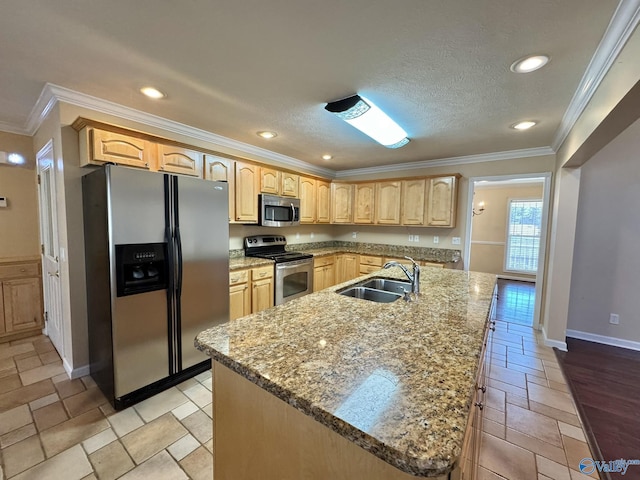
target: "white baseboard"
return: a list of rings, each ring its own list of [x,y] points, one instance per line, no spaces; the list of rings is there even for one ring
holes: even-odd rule
[[[499,274],[496,276],[500,279],[511,280],[525,282],[536,284],[536,280],[535,276],[531,277],[523,277],[515,275]]]
[[[74,379],[89,375],[90,373],[90,365],[85,365],[74,369],[67,361],[66,359],[63,359],[63,364],[64,368],[68,375],[70,379]]]
[[[562,351],[568,351],[566,342],[556,340],[548,339],[546,330],[544,326],[541,328],[544,340],[545,347],[546,346],[556,348],[557,348]]]
[[[640,351],[640,342],[631,341],[607,336],[600,335],[574,330],[566,330],[566,336],[572,338],[594,342],[628,349],[633,350]]]

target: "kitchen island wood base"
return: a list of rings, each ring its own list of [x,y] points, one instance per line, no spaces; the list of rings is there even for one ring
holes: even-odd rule
[[[213,360],[214,480],[260,479],[269,480],[407,480],[420,478],[401,471],[361,448],[218,362]],[[435,480],[444,480],[457,477],[457,472],[452,472],[452,476],[428,477]]]

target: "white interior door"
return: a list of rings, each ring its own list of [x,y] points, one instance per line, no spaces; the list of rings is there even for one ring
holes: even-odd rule
[[[42,252],[43,285],[45,320],[45,331],[62,357],[63,354],[62,315],[60,280],[58,226],[57,221],[55,166],[52,139],[37,153],[37,159],[39,186],[39,203]]]

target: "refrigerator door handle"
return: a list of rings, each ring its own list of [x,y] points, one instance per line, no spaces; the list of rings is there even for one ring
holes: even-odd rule
[[[177,275],[176,294],[179,299],[182,293],[183,267],[182,245],[179,226],[176,226],[175,232],[176,234],[176,246],[177,256],[176,260],[177,270]]]

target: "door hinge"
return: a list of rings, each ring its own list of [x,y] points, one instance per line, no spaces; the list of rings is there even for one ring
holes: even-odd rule
[[[41,244],[41,252],[44,256],[45,251],[44,248],[44,244]]]
[[[46,310],[44,313],[44,320],[46,324],[48,321],[48,313]]]
[[[39,173],[37,176],[37,181],[38,185],[41,185],[41,176]]]

